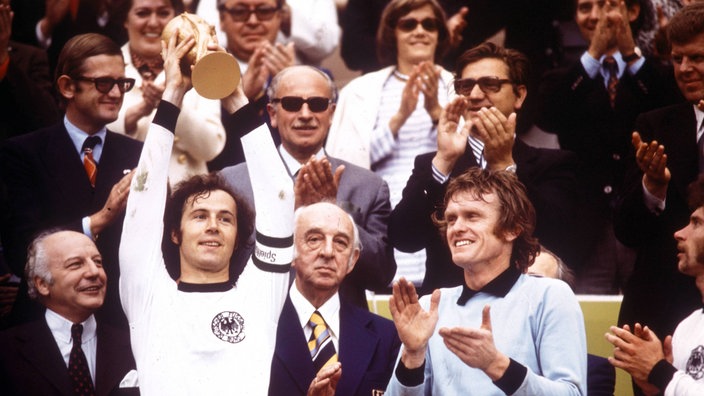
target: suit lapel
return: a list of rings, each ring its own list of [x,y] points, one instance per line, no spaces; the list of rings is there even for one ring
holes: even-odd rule
[[[72,395],[72,391],[68,376],[67,367],[56,344],[55,340],[44,319],[43,318],[29,327],[25,333],[17,336],[21,345],[20,351],[28,362],[32,364],[37,368],[37,372],[44,376],[62,395]]]
[[[693,109],[691,104],[687,103],[679,106],[674,111],[666,113],[667,118],[663,125],[669,125],[668,132],[658,139],[665,147],[665,151],[668,155],[668,166],[671,170],[674,184],[681,196],[687,197],[686,189],[689,182],[696,179],[698,172],[698,150],[696,136],[696,120]]]
[[[71,203],[85,210],[86,204],[90,204],[93,195],[91,186],[80,158],[63,124],[60,124],[54,129],[48,135],[43,157],[45,162],[45,166],[47,173],[56,182],[54,184],[64,198],[64,202]]]
[[[339,342],[340,346],[339,355],[339,359],[343,367],[343,373],[337,388],[337,394],[351,395],[356,393],[357,388],[361,382],[370,364],[375,351],[379,342],[378,337],[367,328],[369,320],[357,314],[354,307],[347,303],[341,301],[340,314],[340,333]]]
[[[96,395],[108,395],[112,389],[117,388],[121,380],[134,365],[130,352],[131,350],[128,337],[116,330],[105,326],[98,323],[97,333],[98,337],[96,356]]]
[[[275,357],[279,362],[288,372],[291,378],[296,382],[301,394],[306,394],[310,383],[315,376],[310,355],[302,328],[300,326],[299,318],[289,297],[287,297],[280,317],[276,344]]]

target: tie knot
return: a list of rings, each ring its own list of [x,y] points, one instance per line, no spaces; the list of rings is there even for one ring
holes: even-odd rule
[[[317,326],[326,324],[325,323],[325,322],[321,315],[318,311],[316,311],[311,315],[310,322],[311,327],[315,328]]]
[[[80,324],[73,324],[71,328],[71,333],[74,344],[79,344],[82,342],[82,338],[83,326]]]
[[[618,66],[616,61],[614,57],[612,56],[606,56],[603,60],[603,64],[604,68],[611,74],[614,75],[616,74],[618,70]]]
[[[84,142],[82,147],[82,151],[86,151],[88,149],[92,150],[95,146],[101,142],[101,138],[98,136],[88,136],[90,137],[86,138]]]

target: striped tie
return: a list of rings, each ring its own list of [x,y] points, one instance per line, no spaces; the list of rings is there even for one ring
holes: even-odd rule
[[[325,322],[319,312],[315,311],[312,315],[308,324],[312,329],[312,333],[308,342],[308,346],[310,351],[314,369],[316,373],[322,368],[330,364],[337,362],[337,355],[328,329]]]
[[[610,103],[611,107],[614,108],[617,93],[618,77],[618,66],[616,61],[613,56],[606,56],[603,61],[603,65],[605,69],[609,75],[607,85],[607,91],[609,95]]]
[[[97,171],[97,165],[93,157],[93,149],[97,144],[101,142],[101,138],[98,136],[90,136],[85,140],[83,145],[82,150],[84,154],[84,159],[83,161],[86,172],[92,187],[96,187],[95,186]]]

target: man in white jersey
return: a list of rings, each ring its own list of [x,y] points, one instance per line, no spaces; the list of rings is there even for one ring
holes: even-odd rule
[[[662,343],[649,327],[636,323],[632,332],[627,324],[620,328],[612,325],[611,332],[606,334],[606,339],[614,345],[614,356],[608,359],[614,366],[627,371],[646,394],[662,394],[668,396],[704,395],[704,308],[698,308],[679,323],[673,335],[668,335]],[[689,185],[689,205],[693,210],[689,219],[689,224],[673,234],[677,242],[678,256],[678,270],[683,274],[694,277],[698,288],[704,299],[704,175],[700,174],[697,180]]]
[[[228,394],[257,395],[267,392],[278,317],[287,294],[292,241],[293,187],[290,178],[278,178],[276,174],[285,174],[282,162],[269,160],[276,153],[268,131],[261,127],[242,139],[246,153],[257,165],[250,168],[256,206],[265,208],[257,218],[257,236],[255,250],[273,258],[266,264],[249,262],[237,281],[230,276],[231,257],[238,247],[238,235],[248,236],[252,228],[252,216],[248,206],[214,175],[196,177],[178,185],[166,204],[168,164],[174,138],[173,132],[184,94],[191,86],[190,78],[182,75],[179,68],[179,60],[195,44],[192,35],[177,44],[175,33],[164,49],[166,86],[148,135],[133,179],[120,250],[121,279],[120,288],[122,304],[130,325],[133,349],[138,369],[141,395],[205,395]],[[178,278],[175,282],[166,270],[161,244],[164,233],[178,248]],[[243,105],[247,101],[240,86],[236,95]],[[163,222],[165,203],[167,208],[166,229]]]

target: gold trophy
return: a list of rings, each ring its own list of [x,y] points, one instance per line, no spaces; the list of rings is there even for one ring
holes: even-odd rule
[[[178,28],[177,44],[191,33],[195,39],[195,46],[182,58],[180,66],[183,74],[191,77],[192,85],[200,96],[210,99],[221,99],[231,94],[236,88],[242,76],[237,62],[233,56],[224,51],[212,51],[207,48],[209,43],[216,42],[215,28],[199,16],[194,14],[184,12],[171,20],[163,30],[162,39],[168,41]],[[195,66],[191,73],[191,65]]]

